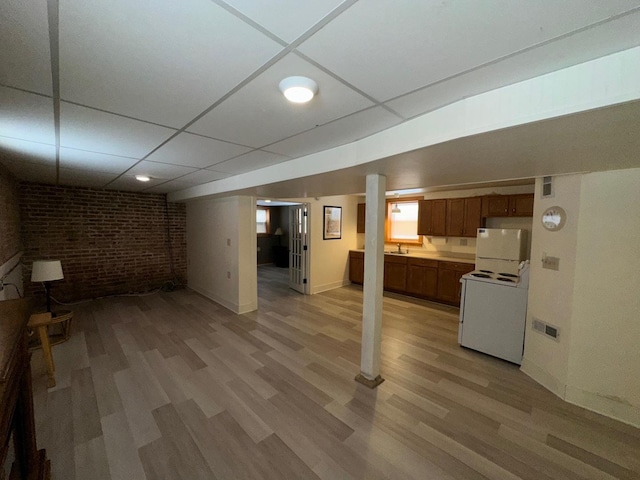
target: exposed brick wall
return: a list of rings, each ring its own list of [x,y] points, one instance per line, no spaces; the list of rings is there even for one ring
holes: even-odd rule
[[[173,279],[170,267],[164,195],[99,190],[23,183],[20,187],[20,210],[24,248],[25,286],[27,295],[42,294],[42,286],[30,282],[31,264],[36,259],[61,259],[65,279],[52,285],[52,295],[62,301],[71,301],[114,294],[140,292],[156,288]],[[186,283],[186,208],[184,204],[169,203],[170,230],[175,274],[179,283]]]
[[[2,164],[0,164],[0,265],[2,265],[16,254],[20,249],[20,219],[18,203],[18,184],[14,177],[10,174]]]

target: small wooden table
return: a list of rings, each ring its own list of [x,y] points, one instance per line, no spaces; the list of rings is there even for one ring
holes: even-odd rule
[[[56,385],[55,376],[55,367],[52,354],[51,347],[68,340],[70,333],[70,326],[73,315],[73,311],[54,312],[36,313],[31,315],[27,326],[31,329],[36,330],[38,333],[43,352],[48,374],[48,388],[52,388]],[[49,327],[57,324],[61,324],[62,333],[58,335],[50,337],[48,331]]]

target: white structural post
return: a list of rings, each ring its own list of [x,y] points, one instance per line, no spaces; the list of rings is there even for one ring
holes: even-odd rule
[[[382,310],[383,288],[385,199],[386,176],[371,174],[366,176],[366,208],[363,307],[361,358],[361,373],[355,377],[357,381],[371,388],[375,387],[383,382],[380,373],[381,343]]]

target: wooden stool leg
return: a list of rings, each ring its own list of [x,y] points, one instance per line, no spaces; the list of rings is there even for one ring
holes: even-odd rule
[[[42,325],[37,327],[41,343],[45,361],[48,373],[48,388],[55,387],[56,383],[55,378],[55,368],[50,344],[46,325]]]

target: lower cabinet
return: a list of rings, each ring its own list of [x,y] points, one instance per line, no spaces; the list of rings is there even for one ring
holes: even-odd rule
[[[474,265],[468,264],[449,262],[439,262],[438,277],[437,298],[445,302],[459,305],[461,294],[461,285],[460,280],[463,275],[474,270]]]
[[[412,257],[405,257],[393,255],[384,255],[384,289],[387,290],[458,306],[460,302],[461,285],[460,280],[463,275],[474,270],[474,264],[443,261]],[[349,255],[349,278],[352,283],[363,284],[364,278],[364,252],[351,251]]]

